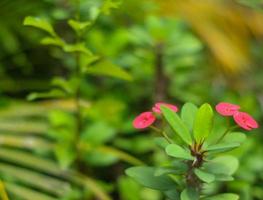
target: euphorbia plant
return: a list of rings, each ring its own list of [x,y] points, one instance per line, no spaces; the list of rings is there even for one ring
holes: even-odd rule
[[[208,194],[202,189],[213,182],[228,181],[234,180],[232,176],[238,167],[238,159],[230,155],[225,155],[225,153],[239,147],[246,138],[245,134],[241,132],[236,132],[237,127],[246,130],[251,130],[258,127],[258,123],[249,114],[240,111],[240,106],[228,103],[219,103],[216,107],[216,111],[224,117],[226,117],[227,123],[223,125],[224,130],[222,132],[222,125],[218,125],[214,116],[213,108],[206,103],[199,107],[191,103],[186,103],[182,108],[180,115],[176,113],[178,109],[176,106],[164,103],[156,103],[152,110],[141,114],[134,121],[134,128],[143,129],[149,127],[161,134],[162,137],[156,138],[157,145],[164,149],[167,155],[171,158],[170,162],[166,163],[162,166],[154,167],[143,166],[129,168],[126,172],[128,175],[144,186],[161,191],[168,199],[175,200],[196,200],[200,199],[205,200],[235,200],[239,199],[238,195],[230,193],[216,194]],[[154,126],[154,122],[159,119],[168,124],[171,128],[170,134],[166,133],[166,130],[163,125],[162,128]],[[231,121],[232,116],[237,125],[231,126]]]

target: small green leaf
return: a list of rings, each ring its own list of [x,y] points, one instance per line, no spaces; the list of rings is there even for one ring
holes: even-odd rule
[[[32,26],[43,30],[47,32],[51,35],[55,37],[57,36],[51,24],[47,21],[43,19],[35,17],[29,16],[25,18],[23,24],[28,26]]]
[[[65,42],[61,39],[57,37],[46,37],[41,40],[41,44],[46,45],[52,45],[61,47],[66,44],[64,43]]]
[[[105,61],[101,61],[91,66],[87,67],[85,72],[89,74],[100,75],[110,76],[113,77],[125,80],[130,81],[132,80],[132,76],[127,72],[120,67],[110,62],[111,61],[103,60]]]
[[[33,93],[32,93],[27,96],[27,100],[32,101],[38,99],[54,98],[58,98],[65,97],[66,95],[64,91],[56,89],[54,89],[48,92],[36,93],[37,92]]]
[[[197,113],[194,124],[194,137],[197,142],[199,142],[208,137],[212,129],[213,121],[213,111],[210,105],[206,103],[202,105],[197,112]]]
[[[131,168],[130,168],[125,171],[127,175],[135,179],[137,182],[146,187],[152,188],[153,189],[166,191],[167,190],[171,190],[176,187],[176,185],[174,181],[168,176],[164,175],[159,176],[155,176],[155,168],[151,167],[133,167]]]
[[[192,141],[191,136],[189,131],[178,115],[175,112],[168,108],[164,106],[161,106],[161,110],[166,120],[172,128],[182,139],[186,144],[191,145]]]
[[[105,0],[102,6],[101,10],[103,14],[108,15],[109,15],[112,9],[115,9],[119,7],[121,3],[122,2],[110,0]]]
[[[167,154],[173,157],[189,160],[193,160],[194,159],[192,155],[191,155],[189,151],[186,150],[180,146],[176,144],[171,144],[167,146],[166,149],[165,148]]]
[[[196,114],[198,110],[198,109],[194,104],[190,103],[186,103],[182,108],[181,115],[182,120],[187,126],[189,130],[192,130],[193,128],[194,121]]]
[[[204,166],[204,170],[208,172],[213,174],[226,175],[231,176],[237,169],[239,165],[239,163],[236,157],[228,155],[226,156],[221,156],[217,157],[210,161],[204,163],[203,168]]]
[[[199,200],[199,195],[197,191],[192,188],[187,188],[185,189],[184,189],[180,196],[180,199],[183,200]]]
[[[207,183],[210,183],[214,181],[215,180],[215,176],[212,174],[211,174],[199,169],[195,169],[194,171],[198,178],[203,181]]]
[[[212,152],[222,152],[229,151],[240,146],[240,143],[218,143],[220,144],[211,145],[206,149],[207,151]]]
[[[87,48],[86,47],[84,44],[85,43],[78,43],[76,44],[66,44],[63,46],[63,50],[66,52],[73,53],[71,52],[76,52],[83,53],[89,56],[93,55],[92,54],[92,52]]]
[[[81,31],[83,31],[92,24],[90,23],[92,22],[87,21],[85,22],[81,22],[71,19],[68,21],[68,23],[73,30],[78,33]]]
[[[221,194],[209,197],[202,199],[203,200],[238,200],[239,198],[239,196],[235,194],[229,193],[224,193],[226,194]]]

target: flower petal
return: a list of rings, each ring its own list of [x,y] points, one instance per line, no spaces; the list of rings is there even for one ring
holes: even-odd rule
[[[223,102],[222,102],[216,105],[216,111],[223,116],[233,116],[240,108],[240,106],[234,104]]]
[[[143,129],[148,127],[154,123],[156,119],[156,118],[152,112],[144,112],[142,113],[134,119],[133,124],[133,126],[137,129]]]

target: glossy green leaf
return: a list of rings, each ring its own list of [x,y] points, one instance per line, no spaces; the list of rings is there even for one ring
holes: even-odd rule
[[[204,163],[203,168],[204,166],[204,170],[210,173],[215,174],[219,174],[231,176],[237,169],[239,165],[239,163],[236,157],[228,155],[224,156],[220,156],[215,158],[214,159]]]
[[[184,174],[186,171],[186,169],[182,167],[181,169],[181,167],[175,168],[174,166],[170,167],[171,166],[167,167],[169,166],[165,167],[157,167],[154,175],[157,176],[163,175],[166,174]]]
[[[199,195],[197,191],[192,188],[188,188],[184,189],[180,196],[180,200],[199,200]]]
[[[172,188],[176,187],[175,183],[170,177],[165,175],[157,176],[153,175],[155,174],[155,168],[151,167],[134,167],[130,168],[125,171],[127,175],[133,178],[139,183],[146,187],[147,187],[158,190],[165,190],[163,191],[174,189]]]
[[[197,142],[199,142],[207,138],[209,135],[212,129],[213,121],[213,111],[210,105],[206,103],[207,104],[204,104],[198,109],[195,120],[194,125],[194,137]]]
[[[194,171],[198,178],[203,181],[207,183],[211,183],[211,182],[215,181],[215,175],[211,174],[199,169],[195,169]]]
[[[194,159],[190,152],[190,151],[185,150],[185,149],[180,146],[176,144],[171,144],[167,146],[165,150],[168,155],[174,157],[188,160],[192,160]]]
[[[175,112],[168,108],[164,106],[161,106],[161,110],[166,120],[172,128],[182,139],[186,144],[191,145],[192,141],[191,136],[189,131],[178,115]]]
[[[105,60],[103,61],[97,62],[97,63],[93,65],[86,68],[85,72],[89,74],[98,75],[108,76],[117,78],[122,79],[127,81],[131,81],[133,79],[131,75],[120,67],[110,62],[110,61]]]
[[[227,193],[223,194],[221,194],[205,198],[202,198],[202,200],[238,200],[239,198],[239,196],[235,194]]]
[[[212,152],[222,152],[229,151],[240,146],[240,143],[221,143],[217,144],[208,146],[208,148],[206,148],[207,151]]]
[[[29,16],[25,18],[23,24],[28,26],[32,26],[43,30],[47,32],[51,35],[55,37],[56,37],[56,34],[51,24],[47,21],[43,19],[35,17]]]
[[[198,110],[197,106],[193,105],[195,104],[190,103],[186,103],[182,108],[181,115],[182,120],[187,126],[189,130],[192,130],[193,128],[195,117]]]

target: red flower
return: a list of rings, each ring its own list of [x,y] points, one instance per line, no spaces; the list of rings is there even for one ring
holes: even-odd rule
[[[240,106],[234,104],[222,102],[216,105],[216,111],[223,116],[233,116],[240,108]]]
[[[133,124],[133,126],[137,129],[143,129],[148,127],[153,124],[156,119],[156,118],[152,112],[144,112],[142,113],[134,119]]]
[[[241,127],[246,130],[251,130],[259,127],[258,123],[253,119],[253,117],[248,114],[244,112],[236,112],[233,117],[236,123]]]
[[[161,114],[161,111],[160,106],[165,106],[169,108],[175,112],[179,111],[178,110],[177,106],[170,104],[162,102],[159,102],[155,104],[155,105],[152,109],[153,111],[159,114]]]

